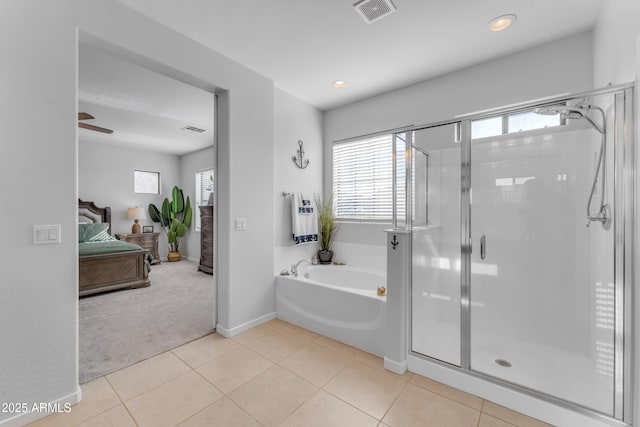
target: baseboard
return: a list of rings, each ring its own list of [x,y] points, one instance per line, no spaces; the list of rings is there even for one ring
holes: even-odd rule
[[[276,314],[277,313],[273,312],[266,315],[260,317],[253,320],[232,328],[226,328],[219,324],[216,325],[216,332],[221,335],[228,338],[239,334],[255,327],[259,325],[268,321],[276,318]]]
[[[0,426],[5,427],[20,427],[28,424],[52,414],[54,412],[24,412],[16,415],[10,418],[0,422]],[[80,402],[82,398],[82,392],[80,387],[78,385],[76,392],[56,400],[47,404],[47,408],[55,407],[60,408],[61,413],[64,410],[65,404],[69,404],[74,405]]]
[[[395,373],[400,374],[404,374],[407,370],[407,361],[399,362],[391,360],[385,357],[384,358],[384,368]]]

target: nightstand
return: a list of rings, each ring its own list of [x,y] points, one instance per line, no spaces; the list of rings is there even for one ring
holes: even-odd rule
[[[123,233],[118,233],[114,236],[119,240],[121,240],[130,243],[136,244],[149,251],[154,258],[151,264],[157,264],[161,263],[158,251],[158,241],[160,233],[158,232],[154,232],[152,233],[141,233],[137,234]]]

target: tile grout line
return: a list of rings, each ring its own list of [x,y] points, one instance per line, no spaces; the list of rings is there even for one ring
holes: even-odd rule
[[[378,425],[383,420],[376,417],[360,408],[357,407],[349,402],[345,401],[345,400],[326,389],[324,387],[330,383],[333,379],[350,366],[351,361],[341,369],[328,381],[321,388],[321,390],[344,403],[362,413],[378,421]]]
[[[406,389],[409,383],[409,381],[407,381],[402,388],[391,404],[389,406],[383,415],[380,419],[380,422],[383,422],[384,419],[403,393]]]

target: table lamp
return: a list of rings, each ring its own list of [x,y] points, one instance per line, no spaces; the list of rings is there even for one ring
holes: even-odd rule
[[[139,219],[146,219],[146,214],[144,208],[135,207],[133,208],[128,208],[128,219],[133,219],[134,223],[132,226],[132,234],[141,234],[141,226],[139,223]]]

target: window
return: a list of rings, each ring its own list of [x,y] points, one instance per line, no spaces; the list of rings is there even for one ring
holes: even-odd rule
[[[471,138],[476,139],[496,136],[557,126],[564,124],[559,115],[543,115],[530,111],[526,112],[518,113],[475,120],[471,122]]]
[[[209,195],[214,193],[214,173],[213,169],[209,169],[196,172],[195,177],[196,198],[195,205],[196,206],[204,205],[208,203]],[[196,231],[200,231],[201,225],[200,210],[196,207],[197,212],[195,216],[196,221],[195,226]]]
[[[390,222],[393,216],[392,195],[393,184],[392,151],[393,138],[391,133],[349,142],[337,143],[333,145],[333,184],[334,206],[337,218],[342,220]],[[399,152],[404,152],[404,140],[397,139]]]
[[[134,170],[134,193],[153,194],[160,194],[160,173],[147,171]]]

